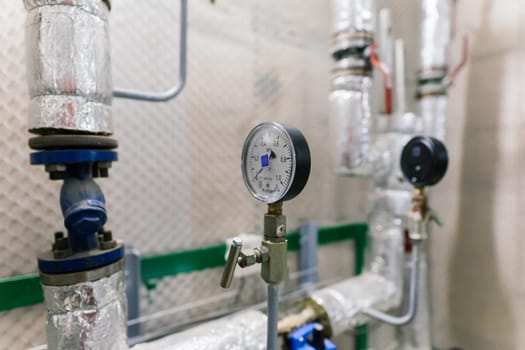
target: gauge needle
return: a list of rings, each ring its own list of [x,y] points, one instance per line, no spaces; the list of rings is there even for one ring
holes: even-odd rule
[[[255,175],[252,181],[258,180],[257,179],[258,175],[262,172],[265,167],[269,167],[271,165],[270,164],[269,160],[272,159],[276,158],[276,156],[272,149],[269,154],[264,154],[260,157],[261,161],[261,168]]]
[[[252,182],[256,180],[257,180],[257,176],[261,173],[264,168],[261,168],[255,175],[252,181]]]

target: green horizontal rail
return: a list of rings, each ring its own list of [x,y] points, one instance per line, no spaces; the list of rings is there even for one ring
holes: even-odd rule
[[[27,275],[12,277],[0,280],[0,311],[4,311],[27,306],[38,304],[43,302],[43,291],[40,283],[38,274],[30,274],[32,275]]]
[[[155,288],[157,282],[163,278],[176,276],[182,273],[190,273],[223,266],[226,246],[223,244],[159,255],[143,257],[141,261],[141,278],[147,288]],[[4,311],[38,304],[43,302],[43,292],[37,274],[33,274],[9,278],[0,280],[0,311]],[[361,272],[364,265],[365,249],[367,241],[367,226],[363,223],[350,224],[319,229],[318,240],[319,245],[330,244],[352,239],[355,243],[356,259],[356,275]],[[300,247],[300,236],[298,231],[288,233],[288,251],[298,251]]]
[[[163,278],[176,276],[181,273],[187,273],[220,267],[224,266],[224,257],[227,249],[226,245],[222,244],[204,248],[144,257],[141,262],[141,274],[143,282],[148,289],[155,288],[157,282]],[[360,223],[339,226],[320,228],[318,234],[318,244],[323,245],[340,242],[346,240],[355,240],[356,244],[356,274],[358,274],[363,270],[366,241],[366,236],[367,228],[366,224]],[[288,244],[288,251],[292,252],[300,249],[300,235],[298,231],[294,231],[287,234]]]

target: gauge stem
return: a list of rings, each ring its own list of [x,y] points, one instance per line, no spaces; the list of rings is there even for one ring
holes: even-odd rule
[[[268,204],[268,214],[271,215],[283,215],[283,201],[279,201],[277,202]]]

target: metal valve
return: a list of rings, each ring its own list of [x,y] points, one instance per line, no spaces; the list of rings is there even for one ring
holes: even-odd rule
[[[223,271],[220,284],[222,288],[230,288],[233,278],[236,266],[237,266],[243,243],[240,239],[233,239],[230,248],[225,267]]]

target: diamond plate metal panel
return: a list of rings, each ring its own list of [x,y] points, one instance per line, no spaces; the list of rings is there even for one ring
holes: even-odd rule
[[[311,178],[303,194],[285,206],[290,228],[297,227],[301,218],[308,218],[322,225],[365,218],[363,185],[333,175],[327,127],[330,59],[327,53],[330,24],[330,10],[326,2],[311,0],[266,1],[244,0],[210,2],[199,0],[189,2],[188,81],[186,88],[177,100],[158,104],[121,100],[114,100],[115,137],[119,140],[119,162],[115,163],[109,178],[98,181],[106,193],[110,227],[116,236],[146,255],[219,243],[240,232],[261,232],[264,206],[252,199],[244,187],[240,171],[240,153],[245,136],[258,122],[272,120],[294,124],[302,130],[309,141],[313,159]],[[21,1],[8,1],[0,14],[0,224],[0,278],[35,272],[37,253],[50,246],[53,232],[63,227],[58,200],[60,184],[49,181],[43,169],[28,166],[27,115],[28,97],[25,77],[23,32],[25,13]],[[171,86],[177,78],[179,2],[167,0],[114,1],[111,16],[113,72],[115,87],[160,90]],[[207,298],[221,292],[217,283],[222,272],[218,269],[162,280],[154,291],[142,291],[142,314],[147,315],[168,308]],[[21,349],[44,343],[44,312],[41,306],[0,313],[0,348]],[[145,330],[152,330],[164,325],[183,322],[225,305],[218,303],[146,324]],[[244,287],[241,297],[227,302],[245,304],[264,299],[266,290],[257,275],[244,285],[259,285],[255,289]],[[324,271],[351,271],[335,267],[347,263],[348,258],[335,262],[325,259]],[[290,256],[291,271],[295,269],[295,258]]]
[[[38,346],[45,342],[45,319],[44,315],[45,311],[43,305],[38,305],[30,307],[4,312],[0,314],[0,349],[26,349]]]

